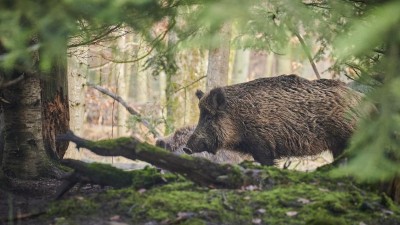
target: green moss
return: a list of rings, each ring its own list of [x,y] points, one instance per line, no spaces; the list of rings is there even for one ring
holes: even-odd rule
[[[87,143],[90,147],[91,146],[95,147],[93,146],[108,148],[110,149],[115,148],[120,146],[125,145],[133,141],[133,139],[128,137],[122,137],[121,138],[102,140],[100,140],[95,142]]]
[[[145,169],[132,171],[130,172],[132,181],[132,187],[137,189],[138,188],[148,188],[155,185],[168,183],[169,182],[180,180],[183,180],[183,177],[180,176],[175,174],[169,173],[163,173],[165,174],[160,173],[159,169],[152,167],[146,167],[144,168]]]
[[[206,195],[202,193],[190,191],[185,191],[179,190],[181,191],[160,192],[156,191],[152,191],[145,194],[147,195],[145,201],[143,202],[142,209],[143,209],[142,214],[146,217],[158,220],[162,220],[172,218],[176,216],[178,212],[196,212],[204,210],[215,210],[213,206],[213,200],[209,203],[206,199]]]
[[[251,224],[254,219],[264,224],[358,224],[362,222],[366,224],[381,224],[387,221],[400,221],[399,207],[386,197],[361,188],[350,179],[345,178],[337,179],[332,179],[323,172],[306,173],[296,172],[267,167],[258,167],[263,173],[259,186],[255,186],[253,191],[243,190],[210,189],[198,186],[181,178],[173,180],[161,186],[151,186],[151,189],[143,189],[139,192],[132,188],[127,188],[119,190],[110,190],[94,198],[93,201],[101,204],[101,209],[120,215],[125,215],[132,224],[141,224],[151,221],[164,223],[185,224]],[[163,177],[158,170],[150,167],[136,174],[136,188],[146,184],[147,180],[142,177],[157,178]],[[71,216],[75,212],[80,213],[78,207],[84,207],[84,204],[76,204],[72,209],[67,200],[67,206],[62,206],[60,210],[52,212],[63,214],[66,210]],[[186,218],[181,215],[191,215]],[[233,167],[233,171],[240,168]],[[262,186],[263,190],[256,190]]]
[[[49,216],[55,215],[59,217],[66,217],[79,215],[83,216],[88,214],[92,214],[96,212],[100,205],[93,201],[93,199],[80,197],[74,197],[76,198],[60,201],[58,201],[51,204],[47,214]]]
[[[93,171],[100,181],[101,180],[106,180],[110,183],[119,184],[118,186],[121,187],[128,186],[131,184],[132,180],[132,174],[129,172],[123,171],[108,164],[96,163],[90,163],[89,165],[88,163],[88,168]]]
[[[399,208],[393,201],[393,200],[384,193],[382,193],[381,196],[381,204],[388,208],[390,210],[399,212]]]
[[[91,179],[96,180],[99,182],[107,181],[106,185],[107,184],[112,185],[119,188],[126,187],[130,186],[135,189],[144,188],[150,188],[150,187],[178,180],[183,178],[178,175],[170,173],[160,173],[159,169],[152,167],[146,167],[140,170],[124,171],[107,164],[96,163],[92,163],[87,165],[88,168],[87,171],[90,171]]]
[[[347,224],[344,219],[339,217],[335,217],[331,215],[325,213],[321,213],[316,215],[310,219],[306,221],[306,224],[311,225],[345,225]]]
[[[205,225],[208,224],[204,221],[200,219],[196,218],[192,218],[190,219],[189,219],[179,224],[184,225]]]

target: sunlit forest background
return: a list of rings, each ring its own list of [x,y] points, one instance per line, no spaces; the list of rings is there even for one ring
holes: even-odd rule
[[[155,139],[151,132],[138,121],[137,116],[132,115],[118,102],[95,89],[85,85],[88,82],[105,88],[126,100],[130,106],[137,110],[160,134],[167,135],[177,128],[197,123],[199,112],[197,105],[198,101],[194,94],[197,89],[205,90],[208,58],[208,50],[200,49],[179,49],[176,54],[177,70],[169,84],[173,87],[172,92],[166,94],[167,81],[165,71],[155,74],[150,61],[153,55],[151,46],[144,41],[135,31],[126,27],[121,27],[110,33],[107,39],[88,46],[72,48],[68,55],[68,76],[73,79],[79,78],[78,91],[70,84],[70,100],[76,97],[82,84],[85,86],[76,101],[80,103],[79,111],[85,113],[76,113],[74,119],[80,121],[74,129],[90,140],[99,140],[131,135],[153,144]],[[300,41],[296,36],[291,36],[288,46],[278,52],[229,46],[230,50],[228,65],[229,71],[226,85],[234,84],[248,81],[263,77],[270,77],[285,74],[295,74],[311,80],[318,78],[314,72],[312,66],[306,57]],[[333,70],[333,60],[330,55],[326,54],[319,57],[315,64],[322,78],[341,80],[345,82],[350,82],[351,74],[339,73]],[[96,156],[84,150],[78,152],[72,145],[67,152],[66,157],[111,163],[128,162],[120,157],[109,158]],[[165,22],[158,25],[151,31],[159,35],[168,30]],[[172,101],[172,118],[167,121],[167,101]],[[321,46],[314,42],[311,47],[312,54],[317,54]],[[71,100],[70,105],[77,104]],[[329,152],[325,158],[329,159]]]
[[[349,150],[355,156],[347,168],[362,176],[375,178],[392,177],[398,173],[399,140],[398,136],[399,122],[399,47],[399,1],[376,1],[372,0],[352,1],[320,1],[264,0],[178,1],[86,1],[82,3],[72,0],[56,3],[44,0],[42,5],[24,1],[2,1],[0,31],[1,35],[0,66],[7,79],[23,78],[23,74],[32,74],[36,82],[50,82],[57,79],[64,80],[63,70],[68,70],[68,93],[70,128],[77,134],[92,140],[131,136],[153,144],[156,137],[168,135],[181,126],[196,124],[198,113],[195,89],[209,90],[213,87],[238,83],[260,78],[294,73],[309,79],[329,78],[342,80],[347,83],[356,80],[360,84],[369,86],[372,91],[367,93],[366,100],[376,105],[380,110],[361,123],[349,144]],[[136,110],[135,117],[128,113],[120,104],[92,87],[102,87],[120,97]],[[40,142],[45,141],[56,152],[54,141],[56,134],[63,133],[65,127],[52,124],[47,131],[52,138],[36,137]],[[77,152],[71,144],[65,157],[92,159],[83,152]],[[12,126],[10,117],[15,116],[10,109],[5,109],[5,126]],[[50,83],[47,88],[34,86],[39,93],[59,88]],[[11,138],[7,139],[4,154],[11,157]],[[40,110],[47,111],[49,106],[41,106]],[[62,63],[68,55],[68,66]],[[10,161],[5,167],[16,165]],[[20,89],[30,90],[21,84]],[[66,113],[63,123],[68,122]],[[61,151],[59,159],[65,154]],[[117,159],[106,159],[113,162]]]

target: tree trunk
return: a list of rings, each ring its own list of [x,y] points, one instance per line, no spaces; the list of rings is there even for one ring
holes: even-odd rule
[[[60,55],[53,65],[49,75],[44,80],[43,78],[41,84],[42,92],[41,90],[42,104],[42,116],[43,138],[45,146],[45,149],[49,156],[54,160],[62,159],[63,158],[68,147],[68,144],[64,143],[57,143],[55,139],[57,135],[64,133],[69,130],[69,111],[68,90],[67,67],[67,61],[66,52],[62,55]]]
[[[221,42],[220,46],[210,49],[209,52],[208,62],[207,77],[206,87],[207,91],[219,86],[223,86],[227,85],[228,81],[229,65],[230,45],[231,29],[231,24],[227,22],[222,28],[220,32]]]
[[[0,168],[2,168],[3,157],[4,145],[4,117],[3,110],[0,104]],[[1,178],[1,174],[0,176]]]
[[[246,82],[248,77],[250,58],[250,50],[237,49],[235,53],[235,58],[233,67],[232,78],[232,84],[243,83],[241,82]]]
[[[40,85],[40,80],[37,75],[28,75],[25,80],[9,88],[10,93],[12,93],[13,101],[4,105],[4,132],[5,136],[3,166],[3,170],[6,176],[25,179],[38,177],[45,172],[50,162],[45,151],[42,132],[41,90]]]
[[[269,56],[266,52],[262,51],[256,51],[252,50],[250,54],[249,70],[250,80],[253,80],[259,78],[265,77],[269,75],[267,71],[267,68],[269,68],[268,64],[268,60]]]
[[[32,60],[36,66],[29,71],[24,71],[25,79],[5,89],[9,103],[3,104],[4,116],[4,144],[2,170],[7,177],[25,179],[29,179],[46,176],[60,176],[51,159],[59,159],[63,157],[68,145],[67,143],[56,143],[55,138],[59,133],[64,133],[69,129],[68,125],[69,119],[67,90],[66,73],[66,54],[64,53],[54,64],[48,76],[39,76],[38,69],[39,53],[35,52],[32,57]],[[13,74],[15,78],[21,74]]]
[[[175,114],[176,110],[177,100],[175,96],[175,83],[172,78],[176,75],[176,71],[171,69],[168,69],[165,71],[166,75],[166,87],[165,91],[166,103],[166,119],[165,134],[169,134],[173,132],[175,130],[174,126],[175,122]],[[171,32],[168,37],[168,44],[170,49],[167,51],[171,51],[172,47],[171,46],[175,45],[177,41],[177,37],[175,33]],[[168,52],[169,55],[167,57],[168,64],[172,64],[174,60],[173,58],[174,56],[172,52]]]
[[[70,121],[69,125],[71,130],[78,135],[82,135],[83,133],[84,114],[86,81],[86,77],[88,73],[88,65],[87,61],[88,51],[88,47],[78,47],[81,49],[76,52],[79,52],[79,56],[73,56],[68,58],[68,91],[69,105]],[[79,154],[76,150],[74,144],[70,144],[68,148],[64,157],[78,159],[80,158]]]
[[[116,78],[117,86],[117,94],[124,99],[128,99],[129,78],[127,72],[127,64],[125,63],[121,63],[117,64],[117,80]],[[124,136],[128,135],[126,126],[127,120],[127,113],[125,108],[120,105],[117,105],[117,137]],[[127,52],[126,45],[128,37],[128,34],[125,34],[125,35],[119,38],[118,41],[118,47],[122,53],[120,53],[118,58],[122,58],[124,61],[127,58],[126,53]],[[126,32],[126,28],[122,31]]]

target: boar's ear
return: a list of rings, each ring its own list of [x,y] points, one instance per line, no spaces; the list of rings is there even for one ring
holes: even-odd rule
[[[222,88],[216,88],[210,91],[211,104],[213,109],[218,110],[224,109],[226,105],[226,100],[224,92]]]
[[[199,100],[204,96],[204,92],[198,89],[195,94]]]

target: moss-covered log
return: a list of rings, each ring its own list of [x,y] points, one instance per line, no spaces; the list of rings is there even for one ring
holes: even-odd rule
[[[83,139],[75,135],[71,131],[66,134],[58,137],[58,141],[71,141],[75,143],[79,149],[81,147],[86,148],[99,155],[104,156],[122,156],[133,160],[138,159],[149,163],[166,170],[177,173],[200,185],[219,188],[238,188],[258,182],[258,170],[245,170],[238,166],[227,164],[223,165],[214,163],[206,159],[190,157],[191,156],[173,154],[162,149],[146,143],[142,143],[134,139],[128,138],[122,138],[111,140],[95,142]]]
[[[78,160],[68,159],[62,161],[63,165],[73,168],[75,171],[65,176],[63,184],[59,188],[56,194],[57,199],[61,197],[77,183],[91,183],[118,188],[130,187],[135,189],[146,188],[178,180],[179,176],[169,173],[159,173],[159,169],[150,167],[140,170],[128,171],[124,171],[107,164],[95,163],[86,163]]]

